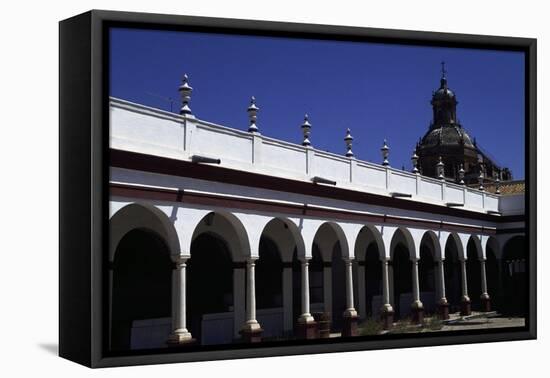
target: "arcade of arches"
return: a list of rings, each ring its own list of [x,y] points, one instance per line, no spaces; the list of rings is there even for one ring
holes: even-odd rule
[[[331,333],[340,333],[344,337],[357,335],[357,321],[369,318],[382,319],[385,328],[391,327],[394,320],[409,318],[420,324],[426,314],[436,314],[443,319],[456,312],[466,315],[473,311],[488,311],[492,308],[502,313],[522,316],[526,310],[526,262],[525,239],[523,235],[509,235],[501,247],[496,236],[465,235],[449,232],[443,235],[424,229],[416,241],[407,227],[396,227],[390,239],[383,236],[375,225],[363,225],[353,240],[337,222],[320,222],[314,236],[306,241],[296,223],[288,219],[275,217],[266,223],[257,239],[257,253],[253,254],[242,235],[247,231],[237,218],[226,212],[210,212],[194,225],[188,254],[183,254],[174,225],[166,215],[150,205],[129,204],[114,214],[111,220],[109,343],[112,350],[149,349],[189,343],[206,345],[300,337],[326,337]]]

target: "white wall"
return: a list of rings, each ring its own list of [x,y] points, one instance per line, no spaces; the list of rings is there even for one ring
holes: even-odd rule
[[[110,122],[111,148],[185,160],[189,161],[193,155],[197,155],[221,159],[220,166],[240,170],[310,182],[314,176],[336,181],[336,187],[390,196],[392,192],[411,194],[410,200],[446,206],[448,202],[462,203],[464,209],[484,213],[498,210],[498,196],[485,193],[473,188],[458,185],[365,161],[351,159],[344,156],[262,136],[193,118],[185,118],[156,109],[118,99],[113,97],[110,102]]]
[[[534,374],[548,367],[547,351],[550,347],[550,327],[544,322],[539,323],[540,341],[498,343],[317,355],[170,365],[91,371],[54,356],[57,339],[57,248],[58,244],[57,225],[57,156],[58,21],[93,8],[188,14],[196,15],[411,29],[534,37],[539,37],[539,101],[538,136],[541,148],[550,140],[548,110],[543,104],[548,103],[549,73],[543,68],[549,66],[550,32],[547,21],[548,12],[543,1],[478,1],[444,2],[432,0],[422,2],[405,0],[362,2],[343,0],[337,2],[259,1],[234,0],[229,2],[208,0],[182,2],[178,0],[155,1],[83,0],[78,2],[44,2],[32,1],[2,2],[4,20],[0,25],[3,56],[1,101],[3,105],[2,170],[3,179],[2,195],[9,200],[3,204],[2,263],[0,287],[18,290],[2,290],[2,300],[12,310],[0,312],[0,322],[4,324],[0,351],[5,357],[1,369],[4,376],[37,376],[54,371],[58,377],[112,377],[164,375],[247,377],[278,377],[301,375],[331,377],[344,374],[359,375],[363,370],[374,376],[419,376],[428,372],[446,372],[448,378],[461,377],[468,372],[514,378]],[[549,187],[550,177],[542,169],[550,164],[550,150],[539,148],[539,215],[550,210],[542,189]],[[539,315],[550,313],[549,300],[542,301],[542,295],[550,291],[550,275],[538,273]],[[539,251],[545,251],[550,247],[543,234],[550,225],[547,217],[539,217]],[[543,252],[539,256],[539,268],[548,266],[548,258]],[[461,363],[467,363],[465,370],[455,368]]]
[[[525,214],[525,197],[522,195],[511,195],[502,197],[499,206],[499,210],[504,213],[512,215],[521,214]]]
[[[111,168],[111,181],[116,182],[170,188],[179,188],[191,191],[207,192],[230,196],[240,196],[250,198],[256,198],[264,200],[289,202],[295,204],[307,204],[311,207],[316,206],[347,211],[360,212],[376,215],[391,215],[425,220],[442,221],[466,225],[476,226],[497,227],[496,223],[492,222],[435,214],[427,212],[415,211],[391,208],[369,204],[291,193],[275,190],[249,187],[197,179],[156,174],[116,168]]]

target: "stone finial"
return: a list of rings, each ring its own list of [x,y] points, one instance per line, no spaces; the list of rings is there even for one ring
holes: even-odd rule
[[[479,187],[478,189],[481,191],[484,191],[484,184],[483,186],[484,178],[483,170],[484,169],[480,168],[480,172],[478,177]]]
[[[256,100],[254,96],[252,96],[251,99],[250,105],[247,110],[249,117],[250,121],[250,125],[248,129],[249,132],[254,133],[258,133],[259,130],[256,124],[257,116],[257,114],[260,109],[260,108],[256,106]]]
[[[303,134],[304,139],[303,140],[302,145],[307,147],[311,145],[311,141],[310,143],[309,137],[311,133],[311,126],[312,126],[309,122],[309,118],[308,114],[305,114],[303,123],[301,126]]]
[[[458,172],[459,176],[459,184],[461,185],[465,185],[465,180],[464,182],[465,175],[465,171],[463,167],[463,164],[460,164],[460,168]]]
[[[193,90],[193,88],[189,85],[189,81],[187,73],[186,75],[185,73],[182,79],[182,83],[179,88],[179,91],[181,95],[182,101],[182,106],[180,110],[180,114],[183,115],[190,115],[193,113],[192,112],[189,106],[189,103],[191,99],[191,94]]]
[[[416,149],[413,151],[413,155],[411,157],[412,166],[413,166],[412,172],[416,174],[418,174],[419,173],[418,166],[417,167],[419,157],[417,156]]]
[[[495,194],[501,194],[500,187],[500,180],[498,176],[497,177],[495,181]]]
[[[437,164],[436,165],[436,169],[438,177],[438,179],[443,180],[445,179],[444,172],[444,164],[441,156],[439,156],[439,160]]]
[[[386,139],[384,139],[382,149],[381,147],[382,158],[383,156],[383,161],[382,165],[387,166],[389,165],[389,159],[388,161],[390,147],[388,147]]]
[[[350,157],[350,158],[354,156],[354,154],[352,151],[352,143],[354,138],[351,135],[350,130],[351,129],[347,128],[346,135],[344,139],[346,145],[347,151],[345,155],[346,157]]]

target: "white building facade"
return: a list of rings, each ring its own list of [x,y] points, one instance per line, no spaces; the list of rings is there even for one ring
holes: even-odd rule
[[[304,144],[295,144],[263,136],[254,101],[249,109],[250,124],[247,132],[207,122],[194,116],[189,108],[190,90],[184,79],[182,114],[178,115],[113,98],[110,102],[110,270],[109,278],[111,345],[112,350],[149,348],[196,343],[204,345],[271,340],[296,337],[313,338],[328,334],[318,331],[323,320],[330,319],[327,328],[348,338],[357,334],[357,324],[368,318],[381,319],[386,329],[396,320],[408,318],[419,324],[427,313],[447,319],[449,312],[489,311],[492,305],[497,311],[521,312],[523,304],[518,284],[525,273],[524,234],[524,195],[502,196],[392,168],[386,153],[383,165],[359,160],[353,156],[349,132],[343,156],[315,149],[309,122],[303,123]]]

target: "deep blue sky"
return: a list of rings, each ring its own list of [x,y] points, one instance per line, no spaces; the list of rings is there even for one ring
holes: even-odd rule
[[[385,137],[390,148],[390,163],[393,167],[410,169],[410,156],[417,140],[427,131],[432,115],[430,101],[432,91],[438,88],[441,74],[441,61],[445,61],[449,86],[456,93],[458,101],[457,115],[462,124],[481,147],[501,165],[510,167],[516,180],[524,177],[524,53],[482,50],[280,38],[126,29],[112,29],[111,34],[111,96],[167,110],[170,103],[150,94],[174,98],[174,113],[179,111],[180,99],[177,91],[183,73],[187,73],[194,89],[190,106],[196,116],[208,121],[243,130],[248,128],[247,107],[253,94],[260,108],[257,125],[263,135],[297,143],[302,141],[300,126],[307,111],[312,125],[311,139],[313,147],[341,154],[345,153],[344,137],[346,128],[350,128],[355,139],[353,150],[357,158],[381,163],[380,148]]]

